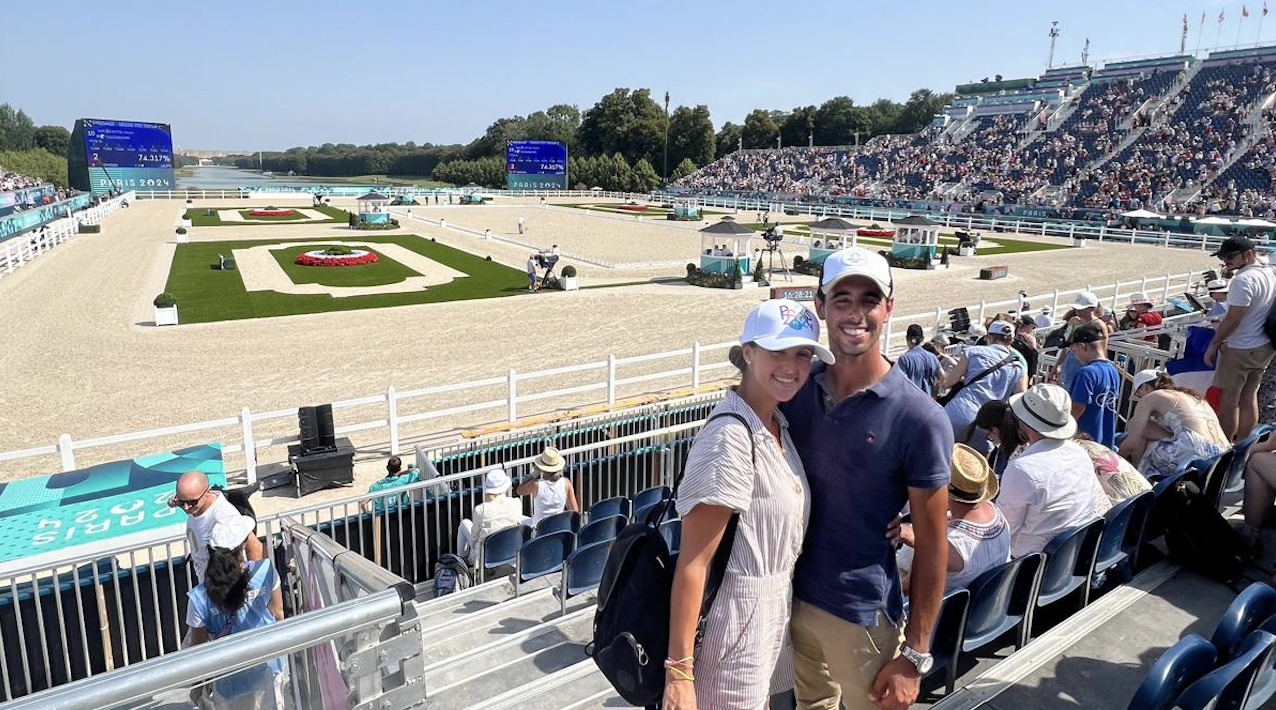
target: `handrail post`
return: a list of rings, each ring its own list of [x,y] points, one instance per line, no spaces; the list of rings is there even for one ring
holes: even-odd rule
[[[1168,299],[1168,295],[1170,286],[1171,278],[1171,274],[1167,272],[1165,275],[1163,288],[1162,295],[1161,299],[1164,304]],[[1190,275],[1189,278],[1190,281]]]
[[[1119,280],[1113,282],[1113,290],[1111,310],[1115,313],[1117,308],[1118,296],[1120,284]]]
[[[981,326],[985,320],[986,304],[986,300],[981,300],[979,304],[978,322]]]
[[[607,403],[608,407],[614,406],[616,395],[616,358],[614,353],[608,354],[607,367]]]
[[[939,334],[942,324],[942,316],[943,312],[941,307],[936,307],[935,312],[935,316],[933,329],[931,337],[935,337]]]
[[[516,403],[517,395],[517,385],[516,372],[512,367],[508,372],[508,376],[507,383],[508,387],[507,391],[508,403],[508,422],[512,424],[517,420],[517,407]]]
[[[69,433],[64,433],[59,437],[57,446],[61,460],[62,468],[64,472],[75,470],[76,465],[72,442],[72,439]]]
[[[700,342],[694,341],[692,347],[692,363],[691,367],[692,373],[692,388],[694,392],[699,390],[701,377],[700,368]]]
[[[400,452],[400,435],[398,423],[397,400],[396,388],[392,385],[387,388],[387,420],[389,428],[390,438],[390,451],[391,455],[398,455]]]
[[[255,450],[255,442],[250,409],[246,406],[241,409],[240,418],[247,483],[251,485],[257,481],[257,462]]]

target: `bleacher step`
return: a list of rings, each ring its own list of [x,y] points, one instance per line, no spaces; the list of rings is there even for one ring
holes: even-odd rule
[[[423,630],[423,658],[427,666],[439,663],[478,647],[519,634],[560,617],[561,604],[548,588],[531,596],[524,596],[471,615],[458,617],[454,623]],[[595,605],[594,595],[590,594],[573,599],[569,607],[569,613]]]
[[[502,580],[481,593],[436,607],[427,602],[418,606],[423,631],[445,627],[449,627],[467,620],[486,618],[491,615],[498,606],[515,601],[513,586],[507,581]],[[550,595],[550,582],[546,580],[536,580],[523,585],[522,594],[516,599],[520,603],[534,603],[537,599]]]
[[[468,707],[464,710],[562,710],[568,708],[615,707],[629,707],[616,697],[613,690],[592,660],[585,659],[568,667],[520,687],[515,688]]]

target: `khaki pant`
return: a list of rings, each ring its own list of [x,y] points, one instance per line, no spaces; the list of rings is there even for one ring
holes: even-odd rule
[[[866,627],[850,623],[810,604],[795,600],[790,629],[794,653],[797,708],[801,710],[837,710],[839,701],[849,710],[876,710],[869,697],[869,692],[879,670],[889,661],[899,655],[904,637],[902,628],[893,626],[884,614],[879,611],[876,626]]]

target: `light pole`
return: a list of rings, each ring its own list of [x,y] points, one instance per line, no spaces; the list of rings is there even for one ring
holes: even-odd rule
[[[668,185],[668,148],[669,126],[669,108],[670,96],[668,91],[665,92],[664,99],[665,125],[664,126],[664,147],[663,170],[663,180],[662,185]]]
[[[1053,58],[1056,40],[1059,35],[1059,31],[1057,27],[1059,21],[1053,21],[1048,35],[1051,41],[1050,44],[1050,49],[1048,57],[1047,68],[1048,70],[1052,68]]]

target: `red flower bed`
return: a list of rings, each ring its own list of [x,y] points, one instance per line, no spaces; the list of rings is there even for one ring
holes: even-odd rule
[[[372,251],[360,255],[338,256],[320,257],[305,253],[300,254],[294,261],[295,264],[306,266],[332,267],[361,265],[374,263],[378,261],[378,255]]]
[[[870,237],[892,237],[896,234],[894,230],[861,228],[857,230],[857,236]]]
[[[622,205],[618,208],[622,210],[635,211],[646,211],[649,207],[646,205]]]
[[[295,210],[289,209],[279,209],[277,210],[251,210],[249,213],[250,216],[259,216],[263,217],[278,216],[287,216],[296,214]]]

